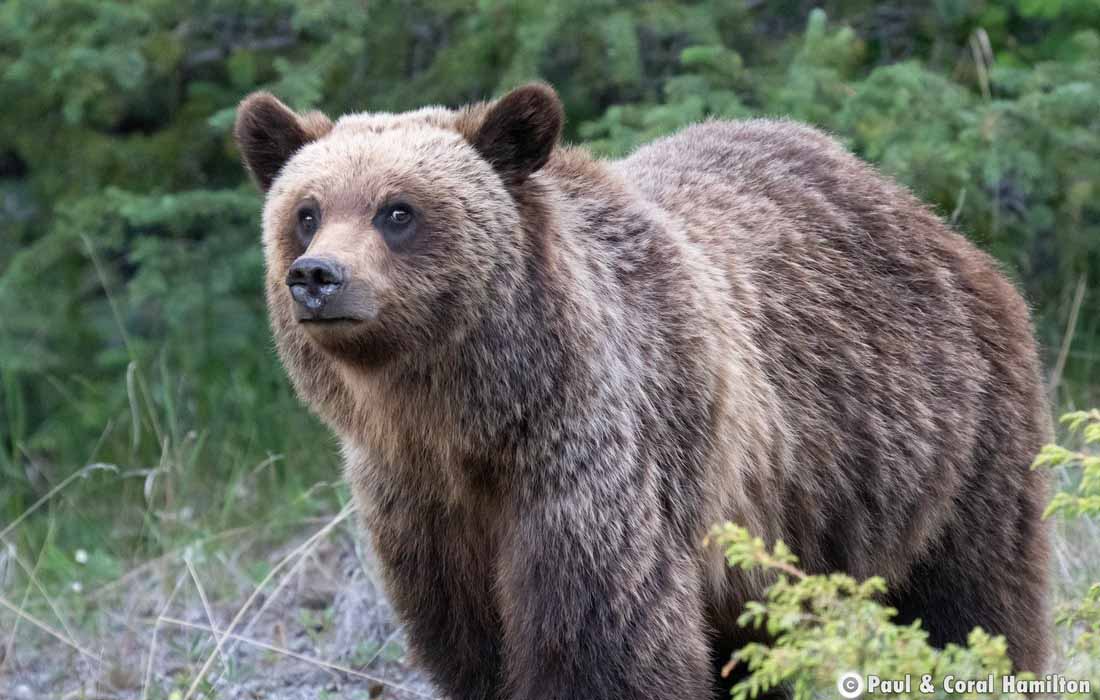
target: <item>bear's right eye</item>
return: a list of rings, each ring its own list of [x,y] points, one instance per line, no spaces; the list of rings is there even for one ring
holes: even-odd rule
[[[319,227],[320,223],[320,213],[316,203],[307,203],[300,206],[297,212],[297,233],[299,238],[303,245],[308,246]]]

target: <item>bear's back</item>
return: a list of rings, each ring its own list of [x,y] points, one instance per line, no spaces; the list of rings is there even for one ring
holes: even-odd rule
[[[773,444],[768,467],[738,476],[751,496],[778,515],[779,535],[798,550],[805,565],[814,570],[843,569],[862,577],[878,573],[896,581],[952,525],[950,503],[962,497],[987,502],[987,491],[1019,492],[1021,478],[1038,483],[1025,464],[1047,435],[1043,411],[1028,414],[1008,432],[1001,417],[1044,402],[1027,307],[990,258],[941,222],[909,192],[874,171],[821,132],[788,121],[706,122],[644,147],[612,167],[643,197],[661,209],[686,242],[730,282],[729,321],[750,330],[751,342],[780,407],[783,436]],[[987,458],[1001,453],[1026,455],[1010,466]]]

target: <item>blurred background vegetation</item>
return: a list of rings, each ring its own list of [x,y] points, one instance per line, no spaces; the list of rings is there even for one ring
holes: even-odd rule
[[[278,1],[259,0],[5,0],[0,9],[0,522],[10,522],[87,464],[111,464],[39,510],[17,536],[41,560],[43,581],[65,581],[66,556],[49,554],[84,546],[93,554],[80,576],[108,579],[179,541],[279,512],[286,517],[328,511],[347,496],[322,482],[339,480],[334,442],[295,400],[271,346],[261,291],[260,196],[247,181],[229,135],[236,103],[251,90],[267,88],[298,109],[398,111],[433,103],[455,105],[492,96],[526,79],[541,78],[555,84],[568,108],[567,138],[614,157],[662,133],[703,118],[783,115],[817,124],[915,190],[945,218],[1001,260],[1033,305],[1058,410],[1100,403],[1100,143],[1100,3],[1095,0],[774,1],[748,0],[616,3],[604,0]]]

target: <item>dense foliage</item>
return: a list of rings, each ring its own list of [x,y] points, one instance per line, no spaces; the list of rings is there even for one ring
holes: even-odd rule
[[[46,490],[89,461],[106,461],[147,476],[122,487],[157,507],[171,506],[171,479],[157,479],[158,470],[186,468],[190,479],[213,485],[262,462],[274,482],[334,475],[335,460],[322,433],[294,400],[271,349],[262,302],[257,193],[246,183],[228,134],[236,102],[253,88],[269,88],[297,108],[392,110],[485,98],[526,79],[542,77],[559,87],[569,114],[567,137],[611,156],[686,123],[712,116],[786,115],[820,125],[909,185],[946,217],[1003,261],[1033,302],[1061,404],[1095,399],[1100,378],[1094,348],[1100,330],[1095,297],[1083,292],[1100,276],[1100,5],[1093,0],[940,0],[924,3],[839,0],[816,5],[803,0],[615,3],[604,0],[289,1],[8,0],[0,6],[0,202],[4,219],[0,248],[0,516],[14,517]],[[125,533],[155,534],[157,524],[131,522]],[[99,536],[89,525],[68,537]]]

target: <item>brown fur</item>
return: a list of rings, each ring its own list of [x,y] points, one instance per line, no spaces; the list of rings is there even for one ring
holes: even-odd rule
[[[1039,521],[1047,487],[1027,466],[1050,430],[1027,308],[991,259],[948,228],[910,195],[812,129],[783,121],[706,122],[645,147],[621,162],[599,162],[580,149],[556,147],[561,107],[550,88],[531,85],[493,105],[349,116],[313,135],[267,96],[244,101],[236,128],[246,162],[268,192],[264,221],[268,300],[280,355],[301,396],[340,435],[350,480],[417,656],[444,692],[455,698],[701,698],[713,693],[712,661],[744,639],[733,621],[746,599],[760,594],[763,581],[726,569],[715,552],[700,547],[707,526],[729,518],[791,545],[807,570],[885,575],[902,619],[922,618],[935,643],[959,642],[975,624],[1006,636],[1017,667],[1041,671],[1048,651],[1046,610],[1047,528]],[[306,196],[320,202],[324,220],[307,253],[339,261],[352,277],[346,292],[368,320],[349,326],[308,328],[296,322],[284,280],[289,264],[307,252],[294,236],[294,210]],[[375,211],[396,197],[413,206],[420,216],[414,242],[390,248],[371,224]]]

